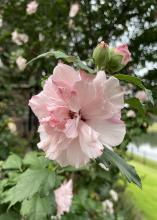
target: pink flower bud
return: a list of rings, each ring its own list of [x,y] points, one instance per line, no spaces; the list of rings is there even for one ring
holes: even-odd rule
[[[128,45],[124,44],[124,45],[119,46],[116,48],[115,49],[115,50],[118,54],[123,56],[122,60],[122,64],[125,65],[131,60],[131,54],[128,49]]]

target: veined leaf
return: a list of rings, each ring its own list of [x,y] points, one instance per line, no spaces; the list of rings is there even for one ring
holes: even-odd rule
[[[20,212],[22,216],[27,218],[29,220],[47,220],[47,216],[50,215],[52,215],[54,211],[54,200],[51,194],[48,196],[44,197],[40,197],[40,195],[39,194],[35,194],[30,200],[24,200],[22,203],[21,209]]]
[[[138,187],[142,188],[141,180],[137,173],[136,172],[135,168],[127,163],[126,162],[123,158],[121,158],[118,154],[106,147],[104,147],[104,151],[103,155],[100,159],[102,163],[105,162],[110,163],[118,167],[122,174],[127,178],[128,182],[132,182],[136,184]]]
[[[6,202],[10,202],[10,207],[16,203],[25,199],[31,198],[35,193],[42,191],[47,193],[51,188],[52,190],[55,184],[55,176],[53,172],[48,170],[49,169],[28,169],[23,174],[22,173],[18,179],[17,184],[18,185],[16,185],[4,193],[5,198],[4,198],[3,202],[6,203]]]
[[[45,159],[45,156],[42,156],[40,155],[36,152],[30,152],[29,154],[28,152],[24,158],[23,163],[26,165],[28,165],[33,168],[44,168],[48,165],[49,161],[46,157]]]
[[[143,117],[145,113],[144,107],[143,109],[143,106],[139,100],[140,99],[133,97],[135,98],[130,98],[126,100],[126,104],[127,102],[129,104],[131,108],[133,108],[139,112]]]
[[[22,160],[18,155],[14,154],[13,154],[11,155],[10,155],[6,161],[4,163],[2,167],[4,168],[2,169],[17,169],[21,170],[22,164]]]

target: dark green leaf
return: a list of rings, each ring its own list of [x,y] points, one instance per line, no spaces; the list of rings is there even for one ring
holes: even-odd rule
[[[126,163],[126,161],[118,155],[118,154],[106,147],[104,147],[104,151],[103,155],[100,159],[102,163],[105,162],[111,163],[112,164],[118,167],[122,174],[127,178],[128,182],[132,182],[136,184],[137,186],[141,188],[142,187],[141,183],[141,179],[140,178],[136,172],[135,168],[132,166]]]
[[[141,103],[138,98],[130,98],[126,100],[126,104],[127,102],[130,106],[132,108],[136,110],[143,116],[144,116],[145,112],[143,105]]]
[[[135,85],[144,90],[145,88],[145,87],[142,82],[140,78],[134,76],[122,74],[116,74],[114,75],[117,79],[125,81],[129,83],[131,83]]]

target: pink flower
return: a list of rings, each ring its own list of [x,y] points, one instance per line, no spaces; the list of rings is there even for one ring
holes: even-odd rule
[[[23,44],[28,42],[29,38],[28,35],[27,35],[24,33],[20,33],[15,30],[16,31],[12,32],[11,36],[12,34],[12,41],[18,45],[23,45]]]
[[[146,93],[142,90],[138,91],[137,90],[136,96],[135,94],[136,98],[137,98],[141,101],[144,102],[148,100]]]
[[[117,46],[119,47],[115,48],[115,51],[119,54],[123,56],[122,63],[122,64],[126,65],[131,59],[131,54],[128,49],[128,45],[124,44],[125,45]]]
[[[127,113],[127,117],[131,118],[135,118],[136,117],[136,113],[132,110],[129,110]]]
[[[115,146],[120,144],[123,140],[125,133],[125,125],[120,119],[122,109],[124,105],[123,94],[122,90],[119,84],[119,80],[113,77],[106,79],[105,72],[99,71],[95,77],[82,71],[75,71],[72,67],[60,63],[55,68],[52,75],[47,79],[42,92],[37,95],[32,97],[29,103],[30,106],[39,119],[40,124],[39,128],[40,138],[41,140],[38,147],[46,152],[46,156],[50,159],[55,160],[62,166],[71,165],[77,168],[86,164],[89,160],[101,156],[103,151],[103,145]]]
[[[69,17],[72,18],[76,16],[80,8],[80,5],[77,3],[75,3],[71,5],[69,13]]]
[[[27,14],[31,15],[32,14],[36,13],[36,12],[38,8],[38,3],[36,1],[32,1],[28,4],[27,5],[27,9],[26,10]]]
[[[67,181],[69,182],[64,182],[59,188],[54,191],[56,203],[57,205],[57,217],[60,218],[64,213],[65,212],[69,212],[72,201],[73,196],[72,187],[73,189],[72,184],[72,180]]]
[[[23,71],[25,69],[27,61],[24,57],[20,56],[16,59],[16,63],[20,71]]]

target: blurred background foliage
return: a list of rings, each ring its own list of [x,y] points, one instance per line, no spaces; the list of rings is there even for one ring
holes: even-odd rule
[[[40,54],[48,51],[51,49],[62,50],[68,54],[79,55],[81,59],[86,61],[89,65],[93,65],[89,59],[92,55],[93,48],[102,40],[114,46],[124,43],[127,43],[132,54],[132,60],[121,73],[140,76],[146,87],[152,90],[155,103],[154,107],[149,103],[145,103],[146,112],[144,116],[135,110],[136,117],[128,117],[127,112],[131,109],[127,105],[123,112],[123,117],[126,122],[128,132],[123,143],[119,148],[120,153],[124,155],[125,153],[122,149],[126,150],[128,143],[135,141],[146,140],[143,138],[138,138],[142,135],[146,135],[148,126],[157,120],[157,38],[157,2],[154,0],[147,0],[143,1],[137,0],[106,0],[82,0],[78,1],[68,0],[49,0],[45,1],[41,0],[37,1],[39,5],[36,13],[30,15],[26,13],[27,4],[31,1],[23,0],[1,0],[0,5],[0,104],[0,159],[6,159],[10,152],[13,152],[22,155],[31,150],[37,150],[36,145],[38,141],[37,129],[38,123],[32,112],[28,107],[28,101],[32,95],[37,93],[41,88],[41,78],[51,74],[54,66],[58,62],[52,58],[42,59],[32,63],[25,68],[21,70],[17,64],[18,57],[23,57],[28,61]],[[125,210],[122,202],[117,212],[114,216],[110,216],[106,219],[141,219],[136,216],[132,217],[128,215],[130,208],[122,214],[120,210]],[[137,89],[131,85],[124,84],[125,93],[127,98],[136,94]],[[83,206],[82,216],[87,216],[79,219],[95,219],[99,220],[99,214],[86,214],[86,202]],[[14,32],[25,34],[25,41],[18,45],[13,39]],[[117,170],[113,173],[111,172],[112,183],[118,184],[121,179]],[[86,178],[94,182],[91,191],[95,191],[94,184],[98,184],[98,179],[93,179],[93,174],[87,171]],[[75,3],[79,5],[77,13],[69,14],[71,6]],[[156,143],[157,137],[153,132],[153,142]],[[107,191],[107,196],[113,184],[109,184]],[[96,204],[91,204],[94,211]],[[84,188],[85,183],[80,183]],[[74,219],[74,215],[70,219]],[[99,192],[100,196],[103,193]],[[89,192],[84,194],[91,194]]]

